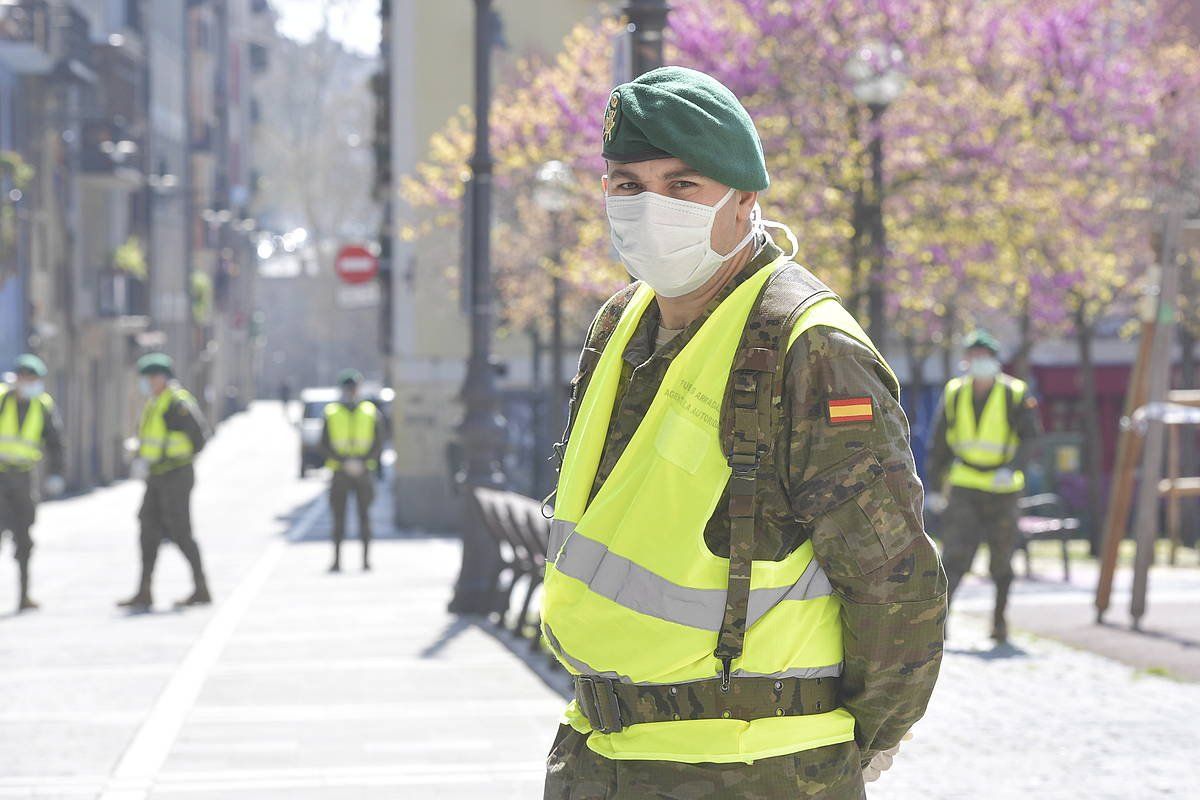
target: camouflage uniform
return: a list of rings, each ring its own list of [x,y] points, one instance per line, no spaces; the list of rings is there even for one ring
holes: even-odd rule
[[[924,711],[938,673],[942,651],[946,582],[937,554],[921,523],[922,492],[910,449],[908,423],[898,403],[898,385],[869,348],[840,331],[816,327],[799,336],[785,362],[783,424],[777,429],[772,458],[761,466],[776,478],[760,482],[754,559],[781,560],[810,538],[819,562],[841,600],[845,650],[840,703],[856,718],[855,741],[743,765],[607,760],[586,748],[584,737],[570,729],[560,731],[548,761],[546,798],[666,798],[781,797],[862,798],[861,768],[878,752],[893,747]],[[613,469],[654,398],[668,366],[718,306],[735,288],[782,253],[767,240],[744,270],[727,285],[699,318],[655,352],[660,313],[653,302],[644,314],[624,354],[622,376],[592,494],[593,498]],[[615,295],[593,322],[572,389],[572,417],[619,316],[637,284]],[[871,397],[874,421],[830,424],[827,401],[847,397]],[[713,554],[729,557],[730,526],[727,489],[705,529],[705,540]],[[862,481],[869,473],[883,480]]]
[[[1017,539],[1019,514],[1017,504],[1020,493],[996,493],[961,487],[947,487],[947,507],[940,520],[943,559],[948,581],[948,598],[952,597],[961,580],[970,568],[979,545],[986,540],[989,548],[989,572],[996,589],[993,617],[994,634],[1002,639],[1006,633],[1004,617],[1008,594],[1014,574],[1011,562]],[[1019,439],[1019,446],[1012,460],[1004,466],[1018,471],[1025,468],[1034,442],[1041,433],[1041,425],[1036,398],[1029,392],[1024,399],[1009,411],[1010,422]],[[928,475],[933,486],[942,486],[955,457],[947,440],[948,420],[943,398],[932,435]],[[986,396],[975,398],[975,418],[980,419]],[[997,380],[1005,380],[1007,376],[998,376]]]

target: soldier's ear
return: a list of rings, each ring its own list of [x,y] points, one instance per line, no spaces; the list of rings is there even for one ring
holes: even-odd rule
[[[602,192],[606,197],[608,193],[609,179],[608,174],[606,174],[601,177],[601,182]]]
[[[735,196],[737,203],[737,219],[739,223],[745,222],[749,220],[758,201],[758,192],[739,191]]]

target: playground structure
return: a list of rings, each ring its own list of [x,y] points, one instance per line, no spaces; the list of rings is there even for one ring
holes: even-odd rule
[[[1095,601],[1097,623],[1102,623],[1109,605],[1120,545],[1128,530],[1131,509],[1134,513],[1136,548],[1133,589],[1130,611],[1133,630],[1138,630],[1146,610],[1149,570],[1153,563],[1162,501],[1167,500],[1167,526],[1171,541],[1170,562],[1174,563],[1181,537],[1182,518],[1180,500],[1200,497],[1200,476],[1180,476],[1181,428],[1200,423],[1200,390],[1170,390],[1170,376],[1179,306],[1182,265],[1190,251],[1200,247],[1200,220],[1183,220],[1182,204],[1176,203],[1167,211],[1157,249],[1160,261],[1148,283],[1140,314],[1139,346],[1125,405],[1102,543],[1100,572]],[[1167,476],[1163,476],[1164,459],[1168,462]]]

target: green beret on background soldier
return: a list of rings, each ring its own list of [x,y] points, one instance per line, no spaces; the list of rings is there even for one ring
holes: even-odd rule
[[[609,298],[591,324],[573,391],[565,454],[557,487],[543,603],[543,632],[557,658],[573,675],[576,692],[548,755],[545,798],[774,797],[858,798],[926,707],[938,673],[942,652],[946,581],[935,548],[922,528],[922,500],[897,379],[873,343],[825,285],[796,262],[797,240],[785,226],[762,218],[758,200],[771,183],[756,126],[735,96],[712,76],[667,66],[614,89],[603,122],[604,192],[614,248],[636,282]],[[778,230],[790,248],[785,253],[767,231]]]
[[[940,523],[944,565],[951,598],[970,566],[981,542],[988,543],[990,576],[996,588],[991,636],[998,644],[1007,642],[1006,606],[1013,575],[1011,560],[1017,542],[1018,500],[1025,487],[1024,474],[1034,442],[1042,432],[1037,400],[1026,383],[1002,372],[999,341],[985,330],[974,331],[964,339],[964,375],[948,381],[936,417],[931,442],[928,474],[931,485],[942,490],[929,495],[931,510],[942,511]]]
[[[329,494],[333,522],[332,533],[334,556],[329,572],[341,571],[341,547],[345,537],[345,527],[348,497],[354,495],[362,547],[362,568],[370,571],[370,545],[372,537],[369,510],[374,498],[373,472],[377,469],[384,442],[382,419],[375,404],[358,396],[363,377],[357,370],[347,369],[339,374],[337,380],[341,393],[340,398],[325,406],[321,446],[327,466],[332,472]]]
[[[177,607],[210,604],[211,596],[204,572],[200,550],[193,533],[190,500],[195,481],[194,458],[204,447],[209,437],[208,427],[194,397],[175,380],[172,359],[163,353],[150,353],[140,358],[137,364],[140,391],[147,399],[140,416],[137,455],[131,467],[131,478],[145,480],[145,492],[139,513],[141,572],[137,592],[117,605],[135,611],[147,611],[153,607],[152,580],[159,549],[164,540],[173,542],[185,558],[192,572],[193,593],[175,603]]]
[[[53,497],[62,493],[66,485],[61,475],[64,466],[63,429],[54,401],[43,385],[48,370],[41,358],[31,354],[23,354],[17,358],[13,368],[14,378],[12,384],[0,384],[0,542],[5,531],[11,532],[15,548],[14,556],[18,566],[18,611],[36,610],[39,606],[30,596],[30,564],[34,543],[32,536],[38,494],[35,479],[40,465],[46,476],[43,486],[44,494]]]

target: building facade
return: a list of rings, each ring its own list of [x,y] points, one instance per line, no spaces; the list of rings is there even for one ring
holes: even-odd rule
[[[392,195],[391,256],[391,375],[396,393],[394,424],[397,458],[395,476],[397,525],[430,529],[456,528],[460,504],[453,496],[450,458],[463,412],[460,394],[465,373],[469,322],[454,298],[457,288],[448,286],[443,269],[449,252],[458,253],[461,233],[457,227],[416,243],[406,243],[393,234],[417,223],[419,214]],[[431,137],[462,107],[471,104],[473,16],[466,5],[426,3],[415,0],[392,0],[390,27],[391,158],[395,176],[410,174],[425,155]],[[497,5],[502,43],[495,53],[495,75],[504,75],[523,55],[557,53],[566,34],[576,24],[601,11],[596,0],[571,0],[550,4],[527,0],[513,0]],[[527,414],[529,405],[518,400],[529,391],[533,372],[530,340],[523,335],[497,339],[496,352],[504,366],[500,389],[512,400],[508,414]],[[569,346],[577,346],[586,323],[573,327]],[[533,427],[535,420],[510,426],[510,432]]]

